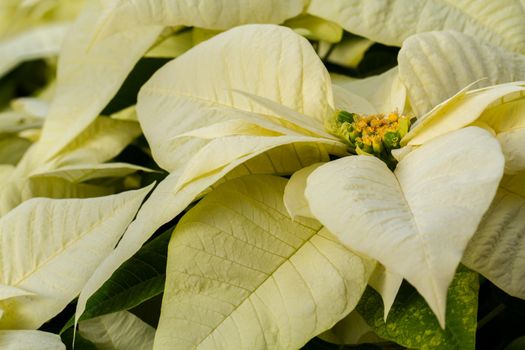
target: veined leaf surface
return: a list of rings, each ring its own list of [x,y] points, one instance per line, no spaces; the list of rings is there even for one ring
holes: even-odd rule
[[[0,219],[0,233],[1,245],[0,258],[2,265],[1,283],[25,290],[34,294],[6,299],[0,301],[4,314],[0,321],[0,328],[37,328],[61,311],[78,293],[98,265],[112,250],[139,207],[151,187],[139,190],[127,192],[118,195],[82,200],[77,199],[57,200],[38,198],[27,201]]]
[[[417,116],[421,116],[443,101],[449,98],[470,84],[479,81],[475,86],[482,87],[516,81],[525,80],[525,51],[521,54],[513,53],[496,46],[490,45],[463,33],[450,31],[433,32],[416,35],[409,38],[404,42],[398,56],[400,80],[406,87],[412,108]]]
[[[103,1],[87,1],[87,7],[77,19],[65,37],[59,60],[55,96],[52,102],[47,120],[42,132],[38,148],[38,158],[44,161],[55,155],[62,150],[91,124],[116,92],[137,61],[155,41],[162,29],[162,26],[138,27],[134,26],[125,31],[119,32],[94,46],[91,45],[93,40],[94,30],[102,15],[101,8]]]
[[[323,121],[334,107],[329,75],[311,46],[306,40],[287,28],[268,25],[248,25],[225,32],[195,47],[163,67],[141,89],[137,105],[138,116],[145,135],[149,142],[155,159],[164,169],[173,170],[185,164],[196,148],[204,146],[209,141],[184,136],[189,132],[223,122],[240,119],[280,133],[298,134],[289,121],[277,121],[294,112],[299,114],[300,121],[299,128],[314,124],[324,133]],[[290,109],[276,111],[264,101]],[[187,67],[192,67],[191,74]]]
[[[77,305],[76,320],[80,317],[84,311],[88,298],[100,288],[120,265],[133,256],[156,230],[179,214],[201,194],[226,176],[237,177],[246,172],[251,173],[262,173],[266,174],[275,172],[285,174],[292,172],[316,162],[327,160],[327,152],[318,144],[307,144],[298,146],[290,143],[290,138],[285,138],[281,144],[273,142],[258,150],[235,160],[229,164],[192,181],[181,187],[180,182],[181,171],[171,173],[159,184],[137,214],[136,218],[131,224],[116,248],[100,265],[85,285],[79,297]]]
[[[317,219],[349,247],[381,262],[387,269],[405,278],[420,292],[436,315],[442,327],[445,327],[445,311],[447,290],[465,249],[493,198],[503,173],[504,160],[498,142],[487,132],[479,128],[472,127],[453,132],[427,143],[405,156],[397,165],[393,174],[381,160],[368,156],[351,156],[327,163],[316,170],[309,176],[305,193],[310,205],[310,209]],[[477,147],[470,147],[472,141]]]
[[[117,312],[101,316],[88,320],[79,322],[79,333],[86,339],[96,345],[98,349],[111,350],[151,350],[153,345],[155,329],[128,311]]]
[[[517,175],[504,177],[493,202],[480,225],[478,230],[469,243],[463,257],[463,263],[470,268],[482,274],[505,292],[513,296],[525,299],[525,172]]]
[[[525,35],[525,14],[523,1],[517,0],[457,0],[453,2],[445,0],[424,0],[420,1],[402,0],[390,0],[386,2],[379,0],[311,0],[307,9],[308,13],[327,19],[339,24],[348,31],[387,45],[401,46],[404,40],[410,36],[417,33],[440,30],[457,30],[480,39],[516,52],[525,53],[525,43],[522,39]]]
[[[140,2],[129,0],[116,0],[111,4],[105,5],[104,17],[97,23],[97,38],[101,40],[117,32],[140,26],[160,25],[165,26],[183,25],[216,30],[222,30],[245,24],[256,23],[273,23],[278,24],[299,14],[303,8],[303,0],[291,0],[283,2],[279,0],[259,1],[217,0],[189,0],[182,2],[175,2],[167,0],[151,0]]]
[[[173,234],[169,248],[166,286],[160,322],[155,341],[155,349],[184,349],[191,347],[202,349],[287,349],[300,347],[317,334],[329,328],[353,309],[360,297],[375,263],[352,253],[342,245],[315,220],[303,219],[292,222],[285,210],[282,200],[286,179],[269,176],[249,176],[227,182],[206,197],[183,217]]]

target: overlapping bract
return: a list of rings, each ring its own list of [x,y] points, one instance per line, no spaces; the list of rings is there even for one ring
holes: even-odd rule
[[[189,348],[210,349],[284,349],[299,348],[311,338],[330,327],[354,308],[364,290],[376,262],[349,251],[315,220],[308,219],[290,220],[281,201],[287,180],[273,176],[256,176],[252,175],[233,180],[220,186],[186,214],[175,230],[169,247],[166,285],[161,318],[155,341],[155,349],[185,349]]]
[[[487,85],[523,79],[523,55],[502,51],[492,43],[523,54],[521,17],[522,2],[510,1],[487,5],[487,11],[477,12],[479,4],[463,0],[455,6],[439,0],[418,3],[430,14],[425,23],[415,21],[410,12],[403,17],[394,14],[406,8],[404,0],[390,3],[391,17],[384,19],[386,8],[359,1],[333,2],[310,1],[306,10],[380,42],[401,45],[401,41],[416,32],[452,28],[489,40],[490,45],[456,32],[432,32],[407,39],[399,57],[400,67],[380,76],[356,82],[333,81],[341,87],[332,87],[329,76],[308,43],[288,30],[272,26],[246,26],[227,32],[197,47],[159,71],[141,92],[138,107],[140,123],[151,145],[156,162],[171,173],[154,192],[119,244],[84,287],[78,303],[78,319],[88,297],[159,227],[223,181],[252,173],[293,174],[288,186],[287,210],[298,217],[317,217],[326,227],[311,237],[330,244],[328,262],[365,261],[333,240],[327,228],[349,247],[381,261],[372,275],[372,261],[364,271],[342,270],[345,281],[358,279],[352,301],[328,316],[314,305],[327,303],[319,281],[326,281],[321,273],[309,279],[305,290],[312,292],[313,310],[292,336],[281,321],[268,318],[268,312],[254,312],[263,319],[260,326],[246,322],[240,336],[235,339],[231,323],[250,314],[244,309],[223,316],[215,325],[219,331],[191,340],[191,344],[229,347],[233,341],[238,348],[299,346],[350,312],[367,282],[383,294],[385,317],[403,278],[416,286],[444,325],[446,289],[460,260],[511,294],[524,298],[522,266],[523,195],[520,191],[525,163],[523,125],[523,83],[512,83],[469,92],[457,90],[485,76]],[[142,168],[126,164],[98,164],[112,158],[140,132],[134,122],[121,122],[122,129],[94,131],[106,121],[94,120],[113,95],[137,60],[155,43],[164,26],[181,24],[221,30],[243,23],[279,23],[302,12],[303,1],[279,2],[212,1],[196,7],[193,1],[117,1],[93,2],[72,30],[61,56],[57,92],[40,140],[17,166],[1,165],[0,178],[9,185],[2,187],[1,214],[7,213],[19,203],[34,196],[80,197],[107,194],[113,191],[80,182],[106,176],[121,176]],[[330,155],[347,156],[345,145],[323,129],[337,108],[362,113],[404,111],[406,92],[419,122],[404,141],[408,146],[398,153],[399,165],[393,174],[373,158],[349,157],[327,163]],[[169,315],[188,311],[178,298],[182,295],[191,301],[199,298],[184,283],[193,279],[178,270],[181,266],[196,267],[179,256],[195,252],[204,261],[225,253],[220,265],[212,266],[198,280],[205,286],[218,270],[226,271],[236,256],[227,243],[212,249],[195,240],[195,231],[209,232],[199,226],[204,216],[196,207],[174,239],[170,278],[183,283],[176,297],[166,299],[157,343],[172,346]],[[267,177],[249,177],[221,186],[197,208],[205,207],[212,199],[224,206],[250,206],[245,197],[256,198],[261,187],[278,188],[280,198],[284,180]],[[310,38],[337,42],[342,28],[305,14],[285,23]],[[2,297],[11,300],[34,298],[33,292],[17,286],[2,285]],[[242,182],[259,183],[229,202],[220,196],[227,187],[236,191]],[[243,216],[233,215],[230,226],[220,232],[226,237],[238,235]],[[271,219],[259,221],[266,208],[251,209],[253,230],[271,223]],[[27,150],[27,140],[8,142],[16,148],[12,164]],[[489,210],[482,216],[492,200],[503,171],[507,173]],[[253,287],[253,275],[243,275],[240,285]],[[0,323],[9,319],[9,308],[0,307]],[[248,302],[266,286],[262,282],[242,303]],[[246,333],[271,338],[251,343]],[[453,23],[439,21],[444,13],[452,14]],[[196,322],[187,327],[189,334],[198,334]],[[217,33],[198,28],[205,39]],[[11,46],[23,50],[25,57],[32,57],[21,43]],[[50,49],[44,45],[42,51],[55,53],[57,40]],[[294,280],[293,273],[286,272],[282,281]],[[347,290],[332,298],[341,303]],[[304,272],[320,272],[305,263]],[[431,55],[441,68],[432,70]],[[245,255],[243,262],[253,263],[253,257]],[[129,315],[118,314],[120,321],[130,319]],[[269,228],[263,240],[273,239]],[[94,321],[100,326],[112,317]],[[230,338],[228,343],[222,337],[223,329]],[[241,269],[231,269],[234,279]],[[6,68],[19,61],[5,61]],[[107,329],[109,336],[120,331]],[[303,254],[303,245],[295,253]]]
[[[141,92],[138,106],[139,118],[152,145],[156,157],[173,172],[166,188],[170,188],[170,196],[153,195],[149,206],[163,198],[172,198],[173,208],[171,215],[164,213],[164,221],[187,205],[199,191],[212,184],[238,164],[247,160],[246,152],[254,152],[253,144],[263,152],[282,143],[265,143],[264,140],[281,139],[275,133],[287,131],[310,137],[314,131],[319,142],[334,142],[324,136],[320,122],[333,117],[332,110],[324,105],[332,106],[330,95],[325,95],[317,108],[294,105],[294,101],[314,101],[303,94],[331,89],[325,78],[320,80],[325,89],[319,90],[319,83],[304,77],[315,77],[314,54],[304,50],[300,38],[282,28],[270,26],[246,26],[225,33],[192,50],[159,71]],[[390,188],[398,199],[387,203],[398,203],[409,220],[398,228],[424,247],[400,248],[396,242],[387,240],[378,233],[379,239],[368,243],[372,251],[352,241],[347,243],[350,248],[380,259],[388,269],[407,279],[419,289],[444,327],[446,292],[469,240],[474,233],[494,195],[503,171],[504,163],[499,144],[490,134],[477,128],[470,128],[437,138],[409,153],[400,163],[396,175],[391,174]],[[323,211],[338,213],[334,209],[352,207],[344,203],[344,198],[363,198],[391,193],[378,187],[382,180],[374,180],[370,176],[371,186],[368,192],[362,187],[349,187],[344,191],[336,190],[326,197],[326,186],[344,186],[345,180],[338,181],[329,177],[311,186],[310,193],[323,193],[321,197],[310,198],[310,205],[316,205],[315,216],[344,241],[345,231],[334,223],[338,221],[331,216],[325,217]],[[246,50],[255,41],[259,47],[279,47],[278,43],[287,43],[277,57],[275,48],[260,67],[269,66],[276,56],[279,62],[252,86],[251,67],[243,64],[244,60],[254,60],[254,50]],[[293,69],[304,69],[302,74],[287,73],[294,82],[300,79],[302,88],[294,93],[274,88],[282,80],[281,69],[289,62],[296,62],[294,54],[299,52],[307,64]],[[428,212],[432,210],[432,201],[425,202],[425,192],[433,189],[437,195],[444,196],[437,203],[456,201],[456,211],[434,210],[432,215],[419,217],[420,213],[412,213],[412,201]],[[388,220],[388,216],[379,216],[376,206],[383,201],[363,204],[373,215],[373,220],[361,218],[350,225],[341,224],[364,234],[374,227],[374,220]],[[372,158],[352,157],[338,161],[352,161],[356,164],[344,173],[363,171],[368,175],[381,174]],[[355,98],[339,89],[333,106],[351,108]],[[138,219],[132,226],[130,232],[138,235],[139,230],[146,230],[152,218],[139,215]],[[442,235],[449,230],[448,223],[452,220],[458,224],[457,240],[450,240]],[[185,73],[181,68],[193,63],[197,73],[190,82],[184,79]],[[182,166],[171,161],[175,149],[189,156]],[[221,58],[218,63],[203,65],[199,63],[203,56]],[[417,255],[410,251],[422,251],[420,262],[400,263],[411,255],[417,260]],[[437,177],[435,181],[421,172],[416,163],[428,164],[426,171]],[[395,255],[389,262],[380,256],[386,249]],[[238,70],[226,69],[231,54]],[[479,176],[477,168],[480,162],[488,167]],[[386,75],[382,80],[394,85],[396,80]],[[425,265],[430,270],[423,276],[417,275]],[[158,137],[170,130],[175,130],[173,136]],[[218,154],[212,163],[204,163],[213,154]],[[451,108],[456,100],[452,99],[443,105]],[[450,249],[441,249],[443,242],[451,243]],[[520,89],[518,84],[509,84],[514,92]],[[395,208],[386,206],[385,213],[393,213]],[[438,155],[443,157],[443,162],[433,163]],[[184,190],[191,188],[194,194],[186,195]],[[476,145],[476,151],[470,150],[471,142]],[[176,74],[180,77],[177,81],[169,78]],[[488,90],[497,95],[498,88]],[[314,84],[304,91],[305,84]],[[428,177],[428,182],[417,180]],[[183,151],[185,147],[196,152]],[[185,118],[178,122],[177,115]],[[291,138],[282,142],[295,142]],[[231,123],[226,117],[235,118]],[[176,131],[183,124],[185,129]],[[257,39],[247,40],[250,35]],[[408,221],[419,225],[408,225]],[[394,284],[400,286],[398,278]],[[389,173],[385,166],[384,173]]]
[[[58,200],[37,198],[25,202],[0,219],[0,230],[2,271],[1,282],[2,298],[0,304],[3,314],[0,320],[0,329],[35,329],[60,312],[78,293],[100,262],[111,251],[140,206],[150,188],[124,193],[117,195],[83,200],[77,199]]]

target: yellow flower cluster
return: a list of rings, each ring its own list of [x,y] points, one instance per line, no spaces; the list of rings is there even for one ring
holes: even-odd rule
[[[351,153],[363,155],[373,155],[383,160],[390,166],[395,166],[395,160],[391,154],[391,150],[396,149],[401,147],[400,142],[403,137],[407,134],[410,126],[410,118],[404,115],[399,115],[397,111],[387,115],[383,114],[363,115],[337,110],[333,130],[334,134],[340,137],[349,144]]]

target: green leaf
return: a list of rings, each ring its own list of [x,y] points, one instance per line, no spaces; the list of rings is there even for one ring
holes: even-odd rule
[[[97,347],[93,343],[86,339],[81,336],[78,332],[74,335],[73,329],[69,329],[65,332],[60,334],[61,340],[66,346],[67,350],[73,350],[73,338],[74,340],[74,350],[97,350]]]
[[[167,248],[172,229],[170,228],[146,245],[130,259],[124,263],[100,289],[92,296],[88,299],[86,310],[79,320],[86,320],[98,316],[118,311],[126,310],[130,309],[155,296],[163,292],[164,288],[167,253]]]
[[[479,286],[478,275],[464,267],[460,266],[448,291],[447,306],[447,321],[445,329],[440,328],[438,321],[423,299],[414,288],[405,283],[401,289],[385,323],[383,319],[383,307],[381,298],[376,292],[369,288],[364,294],[356,309],[380,337],[397,342],[401,345],[411,348],[426,349],[474,349],[476,327],[478,290]]]

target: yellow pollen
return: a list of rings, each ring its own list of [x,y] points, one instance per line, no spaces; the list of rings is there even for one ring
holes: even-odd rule
[[[396,122],[398,121],[398,117],[397,113],[392,113],[388,116],[388,120],[392,122]]]

